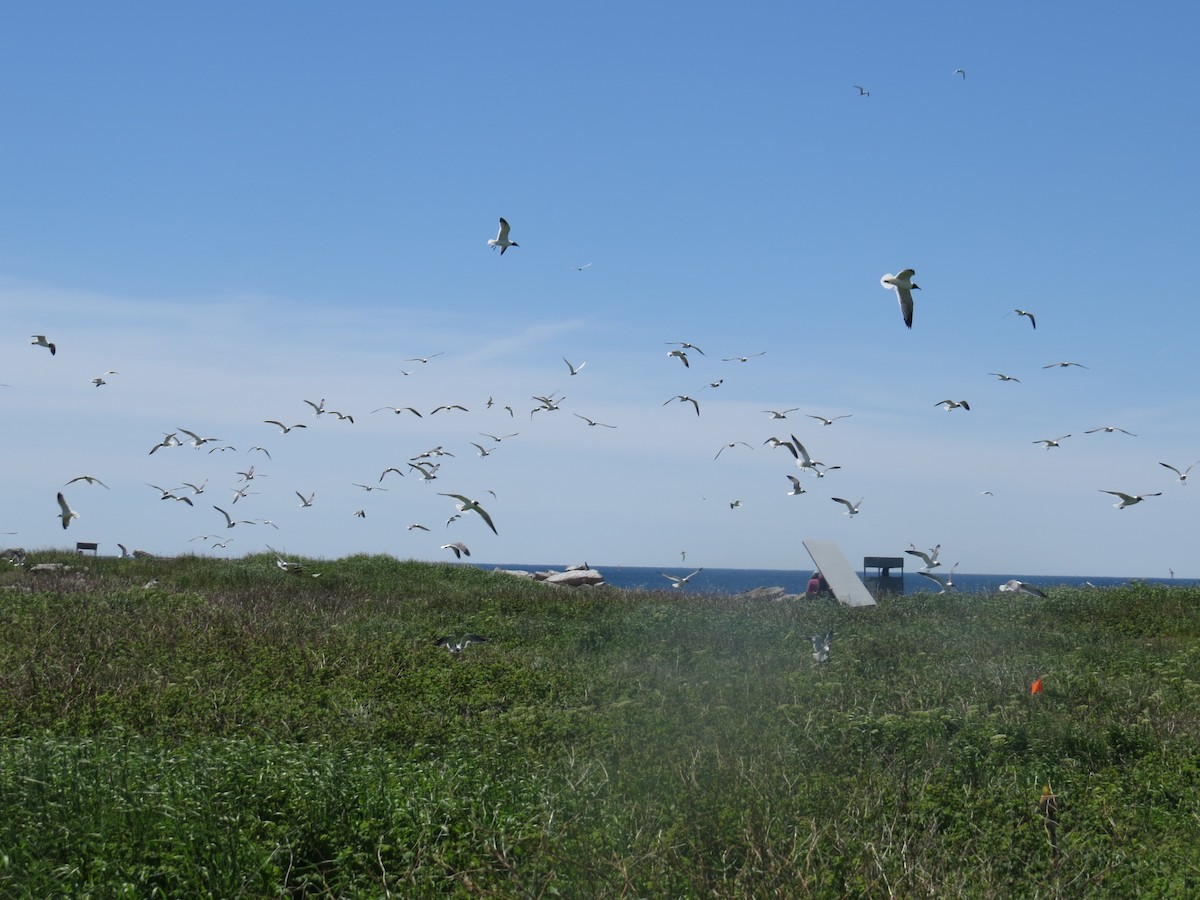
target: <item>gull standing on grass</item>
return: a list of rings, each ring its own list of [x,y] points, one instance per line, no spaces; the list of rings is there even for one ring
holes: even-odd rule
[[[1121,509],[1137,504],[1148,497],[1161,496],[1161,492],[1153,493],[1142,495],[1130,495],[1126,493],[1117,491],[1109,491],[1101,489],[1100,491],[1121,498],[1118,503],[1114,504],[1114,508]]]
[[[915,274],[915,270],[910,268],[902,270],[899,274],[893,275],[889,273],[884,275],[880,281],[882,287],[895,290],[905,324],[910,329],[912,328],[914,305],[912,291],[921,289],[912,279]]]
[[[813,648],[813,657],[817,662],[822,663],[827,662],[829,658],[833,633],[831,628],[826,633],[823,638],[819,635],[812,635],[810,638]]]
[[[467,634],[457,641],[452,636],[445,636],[435,641],[435,646],[444,646],[447,650],[453,654],[461,653],[470,643],[483,643],[488,642],[488,638],[475,634]]]
[[[509,239],[510,229],[509,223],[502,217],[499,220],[499,230],[496,238],[488,240],[488,244],[493,250],[499,246],[501,250],[501,255],[503,255],[509,247],[515,247],[520,245]]]

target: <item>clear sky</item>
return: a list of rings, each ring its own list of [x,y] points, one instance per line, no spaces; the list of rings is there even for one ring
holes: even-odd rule
[[[1,529],[26,548],[74,545],[239,555],[265,549],[331,557],[357,552],[452,560],[442,543],[464,541],[477,562],[673,566],[807,568],[802,538],[836,540],[850,560],[936,545],[965,572],[1200,577],[1200,486],[1183,487],[1160,461],[1183,469],[1200,459],[1194,275],[1198,202],[1195,43],[1200,11],[1193,3],[648,4],[142,3],[12,6],[0,37],[0,295]],[[920,285],[911,332],[879,277],[909,267]],[[765,440],[793,435],[834,470],[818,479]],[[456,504],[439,491],[480,499],[500,534],[471,513],[447,526]],[[449,452],[431,483],[407,467],[411,458],[438,446]],[[220,441],[148,451],[181,427]],[[191,507],[158,494],[187,482],[208,485]],[[1120,511],[1102,490],[1163,494]],[[80,516],[63,532],[54,495],[61,489]],[[490,250],[503,215],[519,248]],[[693,343],[688,367],[666,354],[672,341]],[[532,412],[537,394],[563,398],[559,410]],[[238,519],[273,521],[227,528],[216,504]],[[315,416],[305,399],[354,417]],[[853,519],[831,497],[864,501]],[[971,411],[938,409],[941,399],[968,400]],[[29,343],[37,333],[56,343],[57,355]],[[285,435],[264,419],[308,425]],[[250,494],[231,504],[251,464]],[[827,427],[808,415],[850,415]],[[1054,450],[1034,442],[1071,434]],[[787,497],[793,473],[807,493]]]

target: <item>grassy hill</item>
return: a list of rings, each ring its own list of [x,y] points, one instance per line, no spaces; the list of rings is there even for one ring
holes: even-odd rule
[[[1051,591],[1048,600],[1024,595],[917,595],[854,611],[826,601],[753,602],[683,593],[558,589],[476,569],[364,556],[306,563],[300,577],[280,572],[273,558],[120,560],[37,553],[29,564],[57,560],[73,568],[48,574],[0,568],[0,894],[7,896],[642,896],[1196,896],[1200,881],[1200,591],[1156,585]],[[471,632],[489,638],[455,655],[433,645],[436,637]],[[831,659],[814,662],[808,635],[834,630]],[[1038,808],[1047,782],[1057,799],[1053,823]]]

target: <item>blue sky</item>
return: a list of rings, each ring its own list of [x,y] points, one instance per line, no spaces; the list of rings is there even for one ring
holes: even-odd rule
[[[30,549],[91,540],[161,553],[282,551],[332,557],[363,551],[444,560],[448,541],[466,542],[475,561],[671,565],[786,568],[808,566],[802,538],[835,539],[851,560],[935,545],[965,572],[1197,577],[1197,497],[1159,463],[1185,467],[1200,459],[1200,408],[1193,346],[1199,318],[1191,276],[1198,198],[1193,5],[898,4],[866,2],[845,10],[827,4],[511,5],[148,4],[13,8],[0,39],[3,199],[0,227],[1,390],[7,474],[0,479],[0,530]],[[911,333],[879,276],[908,267],[921,285]],[[450,452],[433,482],[389,474],[375,492],[380,473],[438,445]],[[792,434],[835,470],[818,480],[763,441]],[[86,473],[106,482],[63,489],[80,517],[63,533],[54,497],[67,480]],[[500,534],[471,514],[446,526],[455,504],[439,490],[481,499]],[[183,427],[222,441],[147,452],[165,434]],[[208,481],[191,509],[150,489]],[[501,256],[487,247],[502,215],[520,245]],[[1163,494],[1121,511],[1102,490]],[[315,416],[305,398],[354,415],[354,423]],[[671,341],[695,343],[688,368],[666,355]],[[229,503],[248,464],[259,474],[245,499]],[[227,528],[214,503],[242,518],[275,522]],[[562,408],[533,414],[534,396],[555,393]],[[370,412],[386,405],[418,407],[423,417]],[[787,474],[799,474],[808,493],[788,497]],[[865,500],[851,519],[831,497]],[[945,398],[969,400],[971,411],[937,409]],[[265,418],[309,426],[283,436]],[[851,415],[826,428],[806,415]],[[1033,443],[1071,433],[1056,450]],[[59,352],[28,345],[45,333]],[[1137,433],[1086,433],[1109,424]],[[1064,359],[1089,368],[1041,368]],[[783,422],[763,410],[795,408]]]

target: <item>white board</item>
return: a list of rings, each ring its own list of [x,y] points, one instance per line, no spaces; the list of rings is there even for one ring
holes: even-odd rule
[[[873,606],[877,604],[857,573],[833,541],[804,540],[803,544],[817,568],[824,576],[835,596],[842,603],[852,607]]]

